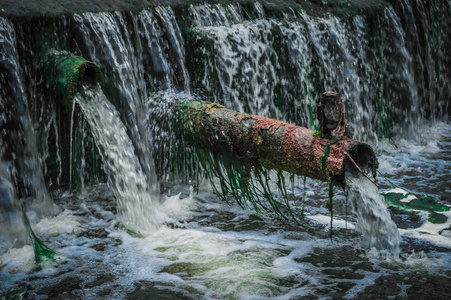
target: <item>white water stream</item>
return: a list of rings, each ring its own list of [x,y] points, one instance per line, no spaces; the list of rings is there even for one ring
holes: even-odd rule
[[[161,222],[158,215],[157,210],[160,195],[153,193],[159,183],[150,181],[141,168],[132,143],[121,120],[117,111],[114,107],[107,99],[100,88],[91,89],[87,87],[83,87],[82,91],[75,97],[75,102],[79,104],[82,110],[84,115],[91,127],[97,144],[101,149],[100,153],[102,156],[104,170],[108,177],[108,184],[112,189],[116,199],[120,220],[126,228],[133,230],[137,232],[144,233],[156,228]]]
[[[396,259],[399,258],[401,237],[399,233],[396,225],[392,220],[383,196],[379,194],[378,188],[366,178],[361,175],[357,176],[346,173],[346,177],[348,188],[349,198],[354,212],[357,216],[356,230],[363,234],[362,241],[364,246],[370,249],[375,248],[375,250],[383,253]]]

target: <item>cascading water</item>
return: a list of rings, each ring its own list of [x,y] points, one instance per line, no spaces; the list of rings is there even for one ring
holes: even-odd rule
[[[134,15],[130,21],[118,13],[103,13],[97,14],[88,13],[74,16],[78,29],[82,34],[87,52],[84,56],[97,63],[103,65],[106,71],[105,76],[109,79],[110,87],[108,96],[110,100],[118,109],[122,120],[132,141],[143,171],[149,178],[155,179],[155,174],[148,135],[145,131],[144,114],[145,85],[140,47],[136,48],[131,46],[136,43],[141,45],[137,34],[137,20]],[[151,186],[155,193],[159,193],[157,185]],[[130,33],[126,26],[131,26],[135,29]]]
[[[448,99],[450,94],[448,88],[440,84],[433,89],[422,86],[431,80],[423,77],[449,78],[449,69],[441,64],[431,64],[435,57],[441,57],[444,63],[448,62],[448,56],[441,54],[449,41],[441,30],[435,33],[433,40],[437,47],[433,52],[415,49],[407,38],[401,19],[390,5],[383,12],[383,17],[375,21],[358,15],[346,21],[331,15],[311,16],[302,10],[282,21],[268,20],[245,21],[240,24],[218,26],[213,22],[202,21],[216,18],[217,10],[200,10],[206,15],[201,19],[193,13],[194,39],[197,48],[193,57],[205,56],[202,67],[197,66],[204,74],[198,82],[214,97],[215,101],[239,110],[245,108],[257,114],[280,118],[309,127],[314,127],[314,118],[318,97],[322,91],[333,90],[338,92],[346,107],[347,117],[353,135],[356,139],[376,143],[380,137],[388,137],[394,133],[406,133],[416,137],[423,117],[446,118],[448,107],[446,99],[436,103],[435,98]],[[443,18],[422,16],[431,21],[424,33],[415,28],[416,41],[423,40],[423,34],[428,35],[431,28],[445,27]],[[410,120],[398,128],[392,119]],[[220,15],[229,15],[223,7]],[[410,6],[409,1],[403,1],[404,5]]]
[[[264,21],[259,21],[255,24],[234,25],[230,27],[218,26],[197,28],[201,33],[208,36],[215,43],[214,48],[208,51],[216,51],[215,61],[206,63],[202,84],[214,95],[214,102],[227,104],[230,108],[240,111],[251,111],[257,114],[266,116],[281,117],[280,113],[270,99],[274,99],[274,88],[277,83],[276,69],[271,61],[277,59],[277,54],[269,45],[270,30],[272,22]],[[218,86],[211,86],[211,73],[217,74]],[[219,88],[219,94],[215,91]]]
[[[145,77],[152,89],[166,89],[177,88],[188,91],[190,90],[190,81],[188,72],[185,65],[185,55],[184,42],[176,20],[173,11],[169,8],[158,7],[154,13],[147,10],[142,11],[139,15],[139,31],[143,48],[143,63],[145,70]]]
[[[451,154],[450,150],[450,70],[449,0],[329,1],[306,1],[302,6],[262,1],[228,4],[183,4],[120,12],[81,13],[82,9],[63,16],[27,18],[0,17],[0,149],[4,159],[0,162],[1,200],[1,235],[21,236],[3,222],[23,201],[35,235],[57,251],[64,263],[36,270],[31,247],[0,240],[0,297],[26,294],[30,297],[98,298],[251,299],[435,297],[449,299],[451,213],[449,207]],[[346,119],[353,138],[371,144],[379,158],[384,199],[366,178],[346,178],[351,185],[346,193],[334,187],[332,229],[326,201],[328,185],[309,179],[294,177],[287,186],[288,198],[302,227],[271,215],[260,215],[245,203],[244,209],[223,204],[202,179],[197,153],[187,151],[169,117],[174,117],[170,104],[194,97],[223,104],[228,108],[264,115],[314,129],[319,94],[327,90],[336,90],[345,106]],[[45,78],[44,60],[62,51],[82,56],[102,67],[101,88],[81,87],[74,102],[64,102]],[[40,219],[30,201],[33,194],[46,195],[46,184],[56,205],[63,211],[53,218]],[[425,198],[431,203],[420,210],[403,210]],[[185,184],[197,176],[199,184],[196,194]],[[282,198],[278,186],[267,185],[277,201]],[[383,257],[367,254],[370,247],[378,248]],[[385,208],[388,194],[397,207]],[[92,175],[99,163],[106,174]],[[31,235],[22,229],[22,241]],[[73,179],[80,180],[77,192]],[[445,204],[433,204],[432,198]],[[356,213],[348,214],[350,205]]]
[[[161,222],[158,218],[156,209],[159,202],[159,194],[154,193],[152,186],[156,186],[158,182],[150,182],[141,168],[132,143],[121,120],[117,111],[109,102],[100,88],[93,89],[84,85],[81,91],[74,100],[80,107],[91,128],[97,144],[100,147],[104,170],[108,177],[108,184],[113,190],[117,203],[120,220],[126,228],[142,233],[146,233],[158,226]]]
[[[235,23],[239,22],[243,22],[244,18],[239,12],[241,10],[239,6],[237,8],[234,4],[230,4],[225,7],[221,5],[217,4],[218,5],[203,4],[195,7],[191,5],[189,9],[190,17],[192,20],[194,26],[229,26]]]
[[[0,161],[0,207],[2,208],[0,212],[0,222],[2,225],[0,229],[1,243],[1,248],[10,247],[14,244],[22,245],[26,243],[28,234],[27,230],[22,219],[22,206],[19,200],[16,196],[14,186],[10,178],[9,172],[7,171],[6,164],[2,161]],[[6,249],[0,249],[3,251]]]
[[[40,158],[38,156],[37,144],[33,126],[30,120],[28,110],[26,99],[26,95],[22,81],[21,70],[19,65],[18,56],[16,45],[16,37],[12,22],[0,17],[0,52],[2,53],[0,57],[0,66],[3,71],[0,80],[0,107],[2,108],[0,112],[0,156],[4,160],[12,163],[12,173],[16,186],[23,186],[24,197],[33,197],[26,202],[26,206],[31,207],[41,216],[50,216],[53,212],[52,202],[48,194],[42,171]]]

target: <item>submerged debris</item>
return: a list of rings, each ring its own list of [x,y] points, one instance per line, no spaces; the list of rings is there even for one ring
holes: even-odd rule
[[[433,198],[427,195],[422,195],[411,193],[409,193],[399,189],[394,189],[396,190],[381,193],[385,197],[385,201],[388,205],[400,208],[406,210],[416,210],[425,211],[429,212],[428,221],[435,224],[442,224],[447,222],[447,217],[439,212],[444,212],[449,211],[451,207],[443,204],[437,201]]]

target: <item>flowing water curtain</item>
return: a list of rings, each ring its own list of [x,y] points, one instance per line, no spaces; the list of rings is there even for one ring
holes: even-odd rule
[[[229,18],[225,8],[205,6],[191,8],[193,27],[187,39],[200,49],[189,58],[204,66],[192,66],[197,73],[205,74],[199,79],[194,78],[194,86],[204,90],[216,102],[225,104],[232,108],[267,115],[314,128],[313,118],[320,93],[325,90],[336,90],[342,95],[352,132],[357,139],[375,143],[386,138],[390,139],[393,134],[406,132],[417,135],[419,125],[424,117],[431,119],[446,117],[449,106],[446,100],[449,96],[449,87],[443,84],[449,77],[449,56],[445,50],[450,40],[445,31],[446,25],[440,12],[447,7],[443,1],[436,1],[425,9],[420,1],[404,1],[396,6],[377,7],[375,15],[365,11],[338,17],[327,13],[319,17],[314,17],[302,10],[292,12],[282,21],[268,20],[265,27],[257,20],[240,20],[238,24]],[[263,95],[269,101],[259,105],[259,87],[255,88],[253,78],[265,83]],[[275,76],[261,76],[267,69],[275,71]],[[266,49],[271,49],[270,60],[264,60]],[[258,64],[243,64],[241,60],[258,61]],[[394,126],[399,122],[404,123],[405,117],[410,120],[403,126]],[[254,33],[252,38],[247,34],[248,30]]]
[[[384,84],[384,99],[393,99],[398,105],[390,107],[399,118],[408,119],[414,127],[419,122],[422,116],[419,113],[421,103],[419,98],[417,85],[415,83],[413,68],[412,54],[406,46],[406,34],[403,28],[400,20],[393,8],[389,7],[384,11],[384,25],[385,29],[384,44],[384,73],[385,77]],[[413,127],[407,126],[404,128],[400,128],[401,133],[405,130],[409,131]]]
[[[316,108],[317,91],[312,80],[312,65],[313,53],[308,41],[307,30],[305,24],[298,22],[288,22],[284,24],[278,24],[276,28],[276,34],[280,37],[275,40],[276,47],[280,53],[278,56],[282,62],[279,66],[279,74],[280,78],[279,83],[276,87],[276,104],[284,113],[285,119],[310,128],[317,126],[316,119],[314,112]]]
[[[179,27],[176,19],[174,13],[171,8],[157,7],[156,10],[156,15],[162,20],[161,22],[165,30],[169,45],[169,56],[170,56],[174,66],[174,85],[182,89],[187,92],[190,92],[190,80],[188,72],[185,65],[185,56],[184,41]]]
[[[138,17],[132,13],[86,13],[82,15],[73,15],[76,23],[76,31],[81,35],[79,43],[84,57],[103,67],[106,80],[103,86],[109,100],[118,109],[121,118],[133,143],[135,151],[139,159],[142,169],[151,182],[153,193],[158,194],[159,187],[154,169],[154,163],[150,152],[151,146],[145,122],[145,111],[146,87],[142,62],[142,48],[138,32]]]
[[[302,17],[305,21],[308,33],[308,40],[310,44],[313,57],[310,61],[311,74],[313,85],[317,88],[337,91],[346,108],[347,119],[354,137],[360,140],[368,141],[374,139],[372,130],[361,131],[357,129],[371,127],[371,117],[374,113],[373,105],[367,100],[372,98],[367,79],[372,75],[372,64],[365,62],[365,53],[367,49],[367,40],[365,30],[365,20],[358,16],[348,22],[333,16],[318,18],[311,17],[303,12]]]
[[[70,16],[60,16],[49,19],[39,18],[14,23],[17,35],[17,51],[20,58],[20,63],[22,71],[22,83],[24,87],[29,114],[35,132],[38,151],[46,183],[49,189],[57,189],[67,176],[65,171],[69,167],[64,164],[65,160],[65,153],[68,153],[64,147],[65,137],[60,135],[60,130],[65,127],[61,123],[61,112],[55,102],[54,94],[46,83],[47,72],[45,69],[45,62],[48,58],[48,54],[55,49],[61,50],[66,48],[69,43],[69,35],[63,33],[70,31]]]
[[[154,16],[153,12],[144,9],[139,15],[139,30],[143,47],[143,61],[146,71],[145,76],[148,86],[153,87],[153,89],[161,89],[165,90],[170,88],[172,84],[172,76],[173,74],[170,62],[166,57],[165,53],[168,46],[164,38],[164,34],[158,20]]]
[[[378,115],[377,130],[382,130],[385,137],[391,134],[406,134],[418,141],[422,130],[424,120],[428,119],[432,121],[446,119],[449,108],[447,99],[451,96],[449,86],[442,83],[450,80],[450,60],[449,51],[445,50],[450,46],[450,37],[446,32],[447,24],[441,11],[449,9],[449,5],[444,1],[432,1],[426,8],[422,1],[411,1],[403,0],[393,7],[388,5],[377,20],[378,27],[375,41],[378,49],[374,65],[376,70],[377,62],[382,68],[377,71],[377,77],[380,82],[377,86],[377,105]]]
[[[450,95],[449,81],[451,68],[450,67],[449,48],[451,40],[450,35],[446,31],[448,21],[446,15],[441,12],[449,9],[449,4],[444,1],[432,1],[428,3],[421,1],[411,1],[403,0],[399,1],[398,10],[399,21],[403,25],[405,38],[405,46],[411,56],[412,68],[414,72],[414,82],[417,87],[417,91],[420,105],[415,113],[422,115],[420,116],[434,119],[441,116],[445,115],[448,108],[446,102]]]
[[[27,243],[28,235],[22,219],[22,206],[16,195],[15,188],[10,176],[9,171],[5,162],[0,159],[0,223],[2,224],[0,227],[0,252],[5,251],[15,244],[17,247]]]
[[[211,4],[205,3],[205,4],[193,6],[194,5],[190,5],[189,12],[190,26],[194,27],[199,26],[230,26],[234,24],[243,22],[245,18],[242,11],[242,6],[235,4],[229,4],[225,6],[218,4]]]
[[[280,112],[274,103],[274,88],[278,81],[274,61],[277,61],[277,54],[271,46],[271,29],[274,22],[261,20],[254,23],[246,22],[242,24],[237,24],[230,27],[221,26],[213,27],[194,27],[192,37],[199,49],[193,56],[203,56],[203,73],[201,85],[206,88],[207,95],[211,97],[212,101],[220,103],[239,111],[249,111],[261,115],[281,118]]]
[[[363,99],[362,92],[369,89],[359,83],[366,81],[360,79],[356,65],[357,58],[350,54],[350,47],[355,48],[356,42],[348,40],[347,31],[357,31],[357,38],[362,39],[363,18],[356,18],[354,24],[349,25],[334,17],[314,18],[302,13],[296,17],[299,21],[292,19],[280,22],[274,20],[266,21],[245,22],[229,26],[198,26],[193,29],[193,42],[202,49],[198,54],[204,55],[202,84],[216,101],[234,109],[242,111],[251,111],[258,114],[279,118],[314,128],[315,124],[314,117],[319,93],[325,90],[338,90],[344,94],[344,99]],[[371,123],[369,119],[372,114],[371,110],[350,118],[356,123]],[[365,44],[359,50],[358,57],[362,56],[365,49]]]
[[[99,87],[95,88],[84,86],[76,96],[74,103],[80,106],[83,115],[89,124],[93,135],[99,148],[104,170],[107,175],[108,184],[112,189],[116,199],[119,216],[123,226],[128,229],[141,234],[145,234],[160,225],[162,220],[157,210],[159,202],[159,194],[155,193],[155,182],[149,182],[148,178],[142,169],[138,157],[136,156],[133,143],[127,133],[126,128],[120,118],[120,114],[108,100]]]
[[[165,90],[175,88],[179,90],[190,91],[190,77],[185,64],[185,47],[183,38],[174,13],[170,7],[158,7],[151,11],[143,10],[139,15],[139,24],[138,28],[141,39],[143,56],[144,74],[149,88],[156,90],[161,89]]]
[[[1,135],[1,149],[4,160],[12,162],[14,166],[13,175],[15,185],[21,193],[22,197],[32,197],[32,199],[26,203],[28,207],[33,207],[40,216],[50,216],[53,212],[53,206],[46,187],[44,178],[33,124],[30,120],[27,103],[25,90],[22,81],[22,74],[18,60],[16,35],[12,24],[8,19],[0,18],[0,36],[2,36],[0,64],[3,75],[0,80],[1,87],[0,98],[2,108]]]

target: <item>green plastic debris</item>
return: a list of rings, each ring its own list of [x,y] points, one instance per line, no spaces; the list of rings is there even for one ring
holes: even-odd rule
[[[406,209],[413,209],[405,202],[400,201],[408,196],[407,195],[400,193],[394,193],[390,192],[388,193],[381,193],[384,197],[386,203],[390,206],[399,207],[397,208]]]
[[[380,193],[385,197],[385,201],[388,205],[400,208],[406,210],[418,210],[430,212],[429,213],[428,221],[435,224],[442,224],[447,221],[447,217],[444,215],[436,212],[442,212],[449,211],[451,207],[440,203],[433,198],[429,196],[425,195],[420,195],[411,193],[403,194],[405,193],[387,192],[385,193]],[[409,197],[413,198],[409,201],[405,201]]]
[[[119,228],[126,232],[128,234],[132,237],[137,238],[145,238],[145,235],[142,235],[142,234],[138,232],[128,228],[123,225],[120,225]]]
[[[1,300],[17,300],[27,298],[26,295],[28,292],[28,290],[26,286],[21,286],[17,289],[11,289],[1,296]]]
[[[31,239],[33,247],[35,258],[35,262],[38,264],[44,261],[48,261],[49,260],[55,262],[56,262],[56,258],[57,253],[53,250],[44,244],[34,233],[25,212],[23,211],[22,210],[23,217],[22,219],[27,232]]]
[[[57,262],[56,261],[55,257],[57,253],[53,250],[47,246],[41,241],[37,238],[35,234],[31,231],[30,236],[32,239],[33,248],[35,257],[35,261],[39,264],[45,260],[49,260],[55,262]]]
[[[402,209],[410,209],[427,211],[431,212],[433,211],[442,212],[450,210],[450,207],[440,203],[431,197],[426,195],[419,195],[411,193],[404,194],[400,193],[386,192],[388,193],[380,193],[385,197],[385,201],[388,205],[398,207]],[[403,202],[402,199],[405,199],[410,196],[412,196],[415,198],[407,202]]]
[[[451,207],[442,204],[436,201],[436,200],[429,196],[423,195],[414,195],[418,198],[411,201],[410,201],[409,205],[414,209],[429,211],[435,211],[440,212],[449,211]]]
[[[439,213],[433,212],[429,214],[428,219],[429,222],[435,224],[442,224],[447,222],[447,217],[444,215]]]

